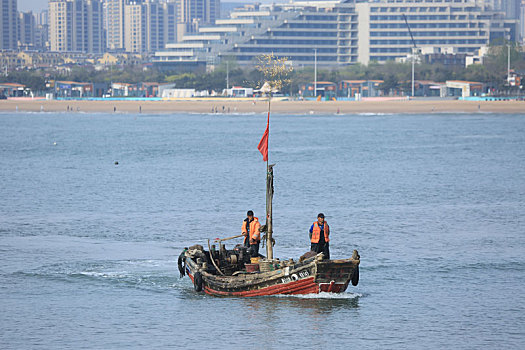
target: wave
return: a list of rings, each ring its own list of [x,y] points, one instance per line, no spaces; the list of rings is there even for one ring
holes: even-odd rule
[[[107,261],[84,263],[62,263],[43,266],[30,271],[18,271],[10,274],[15,277],[34,278],[61,281],[71,283],[86,283],[95,284],[100,283],[116,286],[138,288],[158,292],[172,291],[172,287],[180,284],[174,261],[148,260],[124,260],[122,261]]]

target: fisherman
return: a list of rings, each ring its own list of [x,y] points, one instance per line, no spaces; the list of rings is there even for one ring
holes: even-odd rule
[[[311,251],[324,254],[324,259],[330,259],[329,246],[329,227],[326,221],[323,213],[319,213],[317,217],[317,221],[313,223],[309,231],[309,235],[311,240]]]
[[[243,221],[242,228],[242,235],[245,235],[244,241],[244,245],[249,248],[250,253],[252,257],[256,257],[259,255],[260,233],[260,224],[257,217],[254,217],[254,214],[252,210],[247,211],[247,218]]]

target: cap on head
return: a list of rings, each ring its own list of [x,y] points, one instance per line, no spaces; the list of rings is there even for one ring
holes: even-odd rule
[[[319,218],[323,218],[324,220],[325,217],[323,213],[319,213],[317,217]]]
[[[254,214],[252,210],[248,210],[250,211],[247,211],[247,216],[254,216]]]

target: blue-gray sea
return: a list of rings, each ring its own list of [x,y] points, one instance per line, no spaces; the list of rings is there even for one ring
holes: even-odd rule
[[[0,113],[0,349],[366,349],[525,349],[525,115],[480,114],[382,115],[272,115],[270,131],[270,162],[275,164],[274,225],[277,257],[297,258],[309,249],[308,230],[318,212],[324,212],[331,227],[331,256],[337,258],[350,257],[354,248],[361,254],[360,283],[343,294],[246,298],[219,298],[196,293],[189,278],[179,279],[176,258],[184,247],[213,238],[239,234],[242,221],[250,208],[264,221],[266,165],[256,147],[266,127],[266,115],[145,114]]]

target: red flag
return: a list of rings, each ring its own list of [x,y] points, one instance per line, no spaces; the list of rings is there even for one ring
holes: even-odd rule
[[[263,161],[267,161],[268,159],[268,147],[269,127],[269,118],[270,114],[268,111],[268,116],[267,125],[266,129],[258,145],[258,149],[262,155],[263,157]]]

